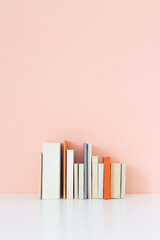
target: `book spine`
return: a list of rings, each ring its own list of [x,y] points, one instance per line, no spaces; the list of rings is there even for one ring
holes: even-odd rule
[[[74,166],[74,199],[78,199],[79,198],[78,194],[79,190],[78,192],[79,185],[78,187],[79,183],[79,167],[78,163],[75,163]]]
[[[61,144],[59,143],[44,143],[43,146],[43,162],[42,187],[42,198],[45,199],[59,199],[61,190],[60,192],[61,187],[60,185],[61,165]]]
[[[125,198],[125,191],[126,177],[126,165],[127,164],[123,163],[121,165],[121,198]]]
[[[42,199],[42,176],[43,162],[43,155],[44,154],[40,153],[39,164],[39,199]]]
[[[73,199],[73,172],[74,156],[74,150],[67,150],[67,199]]]
[[[90,144],[88,144],[88,199],[91,199],[92,195],[91,197],[91,164],[92,150],[92,145]]]
[[[104,173],[104,165],[105,164],[101,163],[99,164],[98,165],[98,198],[101,199],[103,198],[103,187]]]
[[[92,198],[94,199],[98,197],[98,156],[92,156]]]
[[[120,182],[121,178],[121,163],[111,163],[111,198],[120,198],[120,190],[121,180]]]
[[[84,199],[84,164],[79,164],[79,199]]]
[[[63,199],[67,198],[66,197],[66,157],[67,145],[67,141],[65,140],[63,144],[63,184],[62,182],[63,188],[63,192],[62,190],[63,194]]]
[[[88,195],[88,144],[84,143],[84,199],[87,199]]]
[[[110,198],[110,157],[103,157],[104,165],[104,199],[109,200]]]

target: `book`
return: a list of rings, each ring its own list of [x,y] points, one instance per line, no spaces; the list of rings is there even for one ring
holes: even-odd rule
[[[43,155],[44,154],[40,153],[39,164],[39,199],[42,199],[42,176],[43,162]]]
[[[66,190],[67,194],[67,199],[73,199],[73,173],[74,157],[74,150],[67,150],[67,190],[66,188],[67,192]]]
[[[61,186],[60,187],[61,160],[61,143],[43,143],[43,161],[42,186],[42,199],[58,199],[60,198]]]
[[[121,163],[111,163],[111,198],[120,198],[120,193],[121,177]]]
[[[98,156],[92,156],[92,198],[94,199],[98,197]]]
[[[79,190],[79,167],[78,163],[74,163],[74,199],[78,199],[79,198],[79,194],[77,193],[79,193],[78,188]]]
[[[92,192],[91,185],[91,165],[92,151],[92,145],[90,144],[88,144],[88,199],[91,199],[92,195],[91,197],[91,190]]]
[[[121,198],[125,198],[125,190],[126,176],[126,164],[125,163],[121,163]]]
[[[99,164],[98,165],[98,197],[99,199],[103,199],[103,192],[104,178],[104,165],[105,164],[101,163]]]
[[[63,199],[67,198],[66,197],[66,156],[67,146],[67,142],[68,141],[64,140],[63,147],[63,172],[62,170],[63,174],[62,173],[63,179],[62,184],[63,188],[62,186],[63,192],[62,190]]]
[[[84,199],[84,164],[80,163],[79,164],[79,199]]]
[[[84,199],[87,199],[88,195],[88,144],[84,143]]]
[[[103,157],[104,167],[104,199],[110,199],[110,157]]]

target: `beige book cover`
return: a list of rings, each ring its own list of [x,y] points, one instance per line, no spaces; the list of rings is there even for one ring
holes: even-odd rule
[[[74,158],[74,150],[67,150],[67,186],[66,191],[67,189],[66,193],[67,191],[67,199],[73,199],[73,174]]]
[[[127,164],[123,163],[121,165],[121,198],[125,198],[125,192],[126,178],[126,165]]]
[[[79,192],[78,190],[79,186],[78,187],[79,183],[79,180],[78,182],[79,178],[79,167],[78,163],[75,163],[74,166],[74,199],[78,199],[79,197],[78,191]]]
[[[44,154],[40,153],[39,162],[39,199],[42,199],[42,178],[43,164],[43,155]]]
[[[98,156],[92,156],[92,197],[93,199],[98,198]]]
[[[121,180],[121,163],[111,163],[111,198],[120,198],[120,194]]]
[[[103,189],[104,185],[104,165],[105,164],[101,163],[99,164],[98,165],[98,197],[99,199],[103,199],[103,195],[104,187]]]
[[[84,199],[84,164],[79,164],[79,199]]]

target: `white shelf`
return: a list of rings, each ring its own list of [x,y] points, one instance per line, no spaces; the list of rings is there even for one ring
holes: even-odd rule
[[[57,240],[61,239],[66,240],[73,240],[71,239],[82,240],[86,239],[89,240],[113,239],[120,240],[120,239],[127,240],[160,239],[160,194],[131,195],[127,195],[126,199],[98,200],[42,200],[38,200],[38,195],[24,194],[15,195],[1,194],[0,197],[0,239],[5,240],[33,240]]]

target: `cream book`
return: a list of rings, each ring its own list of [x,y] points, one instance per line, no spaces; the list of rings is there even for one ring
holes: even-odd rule
[[[79,199],[84,199],[84,164],[80,163],[79,166]]]
[[[43,164],[42,183],[42,199],[60,199],[60,184],[61,164],[61,144],[59,143],[43,143]]]
[[[104,165],[105,164],[101,163],[99,164],[98,165],[98,197],[99,199],[103,199],[103,191],[104,189],[103,188],[104,184],[103,186],[104,178]]]
[[[67,193],[67,199],[73,199],[73,173],[74,157],[74,150],[67,150],[67,189],[66,187]]]
[[[90,144],[88,144],[88,199],[91,199],[92,195],[91,197],[91,190],[92,192],[91,185],[91,165],[92,151],[92,145]]]
[[[75,163],[74,166],[74,199],[78,199],[79,197],[78,193],[79,191],[78,192],[79,185],[78,187],[79,183],[79,176],[78,171],[79,173],[79,168],[78,163]]]
[[[92,156],[92,197],[93,199],[98,198],[98,156]]]
[[[126,177],[126,165],[127,164],[123,163],[121,165],[121,198],[125,198],[125,191]]]
[[[43,162],[43,155],[44,154],[40,153],[39,164],[39,199],[42,199],[42,176]]]
[[[121,163],[111,163],[111,198],[120,198],[120,194],[121,180]]]

